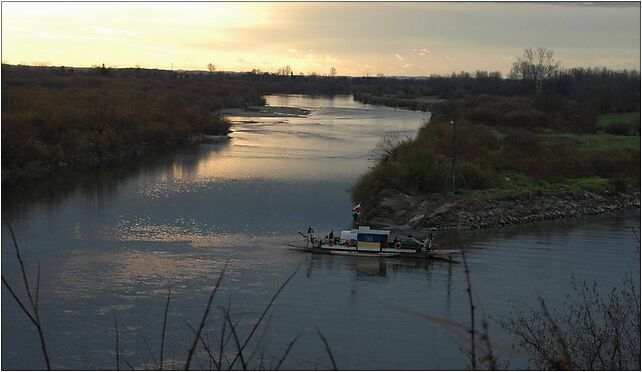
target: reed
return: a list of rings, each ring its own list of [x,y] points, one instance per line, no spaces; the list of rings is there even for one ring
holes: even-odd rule
[[[205,338],[201,335],[198,335],[200,341],[203,346],[208,354],[210,363],[214,362],[215,367],[216,366],[217,370],[220,370],[220,365],[216,362],[216,358],[215,357],[210,349],[209,345]],[[197,331],[187,322],[185,322],[189,329],[196,335]]]
[[[152,350],[151,349],[150,345],[144,337],[141,337],[141,339],[146,348],[147,351],[151,357],[155,367],[160,370],[159,364],[158,363]]]
[[[476,352],[475,331],[476,333],[475,324],[475,307],[473,299],[471,285],[470,272],[467,261],[466,256],[462,249],[461,253],[464,266],[464,270],[467,286],[466,292],[467,292],[469,302],[470,318],[470,327],[469,331],[470,335],[470,352],[472,369],[476,371]]]
[[[40,265],[38,265],[38,270],[35,299],[31,292],[29,281],[27,277],[25,265],[21,256],[19,247],[12,227],[10,223],[7,224],[19,264],[23,282],[31,308],[31,313],[20,299],[14,290],[3,275],[1,276],[2,282],[9,291],[11,295],[22,311],[29,319],[36,328],[38,335],[43,356],[46,364],[47,370],[51,370],[51,364],[47,349],[41,320],[39,314],[38,302],[40,286]]]
[[[301,335],[297,335],[290,343],[282,356],[279,360],[274,370],[279,370],[282,364],[286,359],[294,345],[298,340],[300,336]]]
[[[247,364],[243,355],[243,348],[240,343],[238,335],[236,331],[236,325],[232,321],[229,311],[225,311],[225,319],[230,327],[231,333],[233,336],[238,352],[237,356],[241,363],[243,370],[247,370]],[[232,362],[229,369],[231,369],[233,364]]]
[[[167,317],[169,306],[171,295],[171,285],[168,285],[168,292],[166,304],[164,312],[162,332],[161,334],[160,355],[159,360],[159,365],[158,369],[162,371],[163,367],[164,347],[165,341],[165,336],[167,321]]]
[[[189,370],[189,369],[193,355],[199,340],[199,337],[207,319],[214,297],[219,287],[227,267],[227,263],[226,263],[211,293],[205,310],[197,331],[196,330],[196,335],[191,347],[188,353],[187,358],[185,365],[185,370]]]
[[[336,362],[330,347],[327,340],[319,329],[317,329],[318,334],[322,341],[324,345],[326,352],[327,352],[332,364],[333,368],[334,371],[338,370]]]
[[[237,354],[232,361],[229,367],[231,369],[239,358],[242,356],[242,353],[253,336],[255,332],[263,320],[265,316],[279,295],[285,287],[298,272],[300,267],[298,267],[283,283],[278,289],[269,302],[265,308],[249,334],[241,346]]]
[[[119,335],[117,319],[116,314],[114,314],[115,337],[115,356],[116,360],[115,364],[116,366],[116,370],[119,371],[120,369],[120,362],[119,341]]]

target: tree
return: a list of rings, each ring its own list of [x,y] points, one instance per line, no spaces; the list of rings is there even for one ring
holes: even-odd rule
[[[207,66],[207,70],[211,73],[216,71],[216,66],[212,63],[208,63]]]
[[[335,77],[337,73],[337,71],[335,67],[333,67],[335,66],[331,67],[330,72],[331,73],[329,73],[331,77]]]
[[[510,73],[509,78],[513,79],[517,79],[534,86],[537,94],[541,93],[542,85],[544,81],[553,77],[559,69],[560,62],[554,58],[554,51],[540,47],[535,50],[531,48],[524,49],[524,55],[517,60],[513,65]]]
[[[292,76],[293,74],[293,72],[290,65],[287,65],[283,67],[278,69],[277,72],[278,75],[287,76]]]

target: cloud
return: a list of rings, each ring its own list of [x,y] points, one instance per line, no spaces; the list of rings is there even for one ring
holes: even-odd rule
[[[512,61],[516,59],[516,57],[511,55],[505,56],[497,54],[493,54],[493,56],[501,60],[508,61]]]
[[[404,61],[406,59],[397,53],[395,53],[395,57],[400,61]]]
[[[426,48],[418,48],[420,49],[414,48],[416,49],[412,49],[412,51],[421,56],[424,56],[429,54],[430,52],[430,50]]]
[[[55,33],[47,32],[39,32],[35,34],[35,37],[47,40],[52,40],[64,38],[63,36]]]
[[[140,32],[128,30],[103,27],[95,27],[90,30],[94,33],[111,36],[135,36],[141,34]]]
[[[412,67],[412,64],[409,64],[407,63],[403,65],[402,64],[402,68],[406,69],[407,68]]]
[[[287,52],[291,53],[296,54],[298,53],[297,49],[292,48],[288,48],[287,51]]]
[[[328,63],[333,64],[338,62],[338,60],[337,59],[332,57],[332,56],[328,54],[326,55],[325,56],[325,61]]]

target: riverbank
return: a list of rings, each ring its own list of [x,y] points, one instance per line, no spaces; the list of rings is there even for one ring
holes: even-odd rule
[[[374,166],[362,176],[352,190],[353,201],[364,206],[363,224],[401,230],[477,228],[500,226],[599,213],[615,210],[640,207],[640,136],[632,128],[639,125],[639,114],[623,115],[630,122],[612,124],[612,120],[621,120],[622,115],[599,116],[585,107],[558,97],[509,97],[473,95],[460,100],[451,100],[434,105],[433,117],[420,129],[416,139],[386,138],[373,150]],[[453,169],[453,153],[456,153],[456,167]],[[620,127],[628,129],[622,131],[608,130]],[[450,120],[457,117],[457,126]]]
[[[66,161],[52,162],[46,162],[39,160],[34,160],[22,165],[17,164],[2,168],[2,172],[1,179],[3,184],[7,183],[11,184],[26,180],[32,180],[48,176],[65,169],[89,169],[131,159],[146,157],[166,152],[181,146],[200,143],[219,143],[229,140],[229,135],[213,135],[201,134],[182,139],[178,139],[159,141],[148,141],[130,145],[117,150],[103,153],[95,153],[87,156],[79,157],[72,157]]]
[[[456,197],[440,194],[416,194],[398,193],[384,198],[370,209],[364,210],[361,223],[374,227],[405,231],[464,229],[475,229],[514,225],[549,220],[605,213],[614,211],[640,208],[640,191],[628,193],[613,191],[571,193],[565,190],[558,190],[539,195],[509,195],[484,198],[470,198]]]
[[[261,93],[251,86],[224,76],[207,75],[196,78],[171,74],[158,74],[135,70],[128,73],[104,68],[90,69],[80,72],[65,68],[35,69],[3,65],[2,146],[2,181],[35,178],[52,173],[62,168],[88,168],[116,160],[120,160],[157,152],[169,147],[191,142],[208,135],[227,135],[232,123],[214,114],[217,110],[228,107],[261,106],[264,102]]]

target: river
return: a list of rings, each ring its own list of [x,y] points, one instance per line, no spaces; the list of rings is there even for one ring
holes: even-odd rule
[[[309,117],[237,118],[229,142],[188,146],[167,154],[119,163],[94,170],[64,172],[49,178],[2,189],[2,220],[11,222],[32,279],[41,263],[39,306],[52,364],[61,369],[115,369],[115,317],[118,325],[122,369],[126,359],[135,369],[148,367],[157,359],[168,284],[172,291],[165,344],[165,366],[182,368],[193,335],[185,322],[197,328],[212,289],[224,265],[228,267],[216,297],[204,335],[215,345],[223,319],[221,307],[227,306],[244,339],[275,292],[292,272],[299,270],[274,303],[248,350],[256,351],[249,365],[257,367],[262,354],[265,367],[273,366],[296,336],[300,336],[282,368],[330,369],[330,360],[318,331],[324,335],[340,369],[465,369],[466,335],[447,324],[467,324],[469,315],[462,264],[322,256],[290,251],[283,244],[311,225],[321,232],[350,226],[350,187],[370,166],[369,154],[382,136],[391,133],[413,137],[426,118],[426,113],[361,104],[346,96],[324,97],[277,95],[265,97],[269,105],[312,109]],[[627,274],[639,282],[638,242],[631,228],[640,229],[640,210],[613,214],[462,233],[458,238],[469,259],[475,296],[482,312],[490,318],[491,335],[497,355],[510,358],[513,368],[524,367],[524,357],[510,352],[511,340],[494,321],[509,317],[514,306],[535,306],[539,295],[552,307],[561,307],[572,290],[571,278],[597,283],[601,289],[621,284]],[[44,369],[35,330],[2,286],[2,369]],[[2,274],[23,294],[15,252],[5,223],[2,227]],[[193,368],[210,367],[200,347]],[[231,354],[235,348],[231,341],[225,349]],[[445,235],[436,239],[455,239]]]

